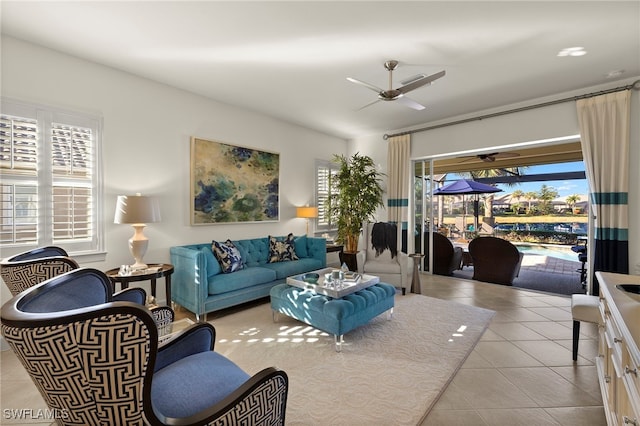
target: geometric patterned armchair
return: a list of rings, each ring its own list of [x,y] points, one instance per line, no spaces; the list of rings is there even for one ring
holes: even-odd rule
[[[58,247],[51,246],[47,247],[43,247],[21,253],[10,258],[0,261],[0,274],[11,292],[14,296],[32,286],[45,280],[77,268],[79,267],[76,261],[68,257],[66,251]]]
[[[60,247],[48,246],[24,252],[0,261],[0,275],[12,294],[14,296],[27,289],[48,279],[79,268],[78,262],[67,256],[66,251]],[[123,290],[113,294],[113,300],[128,301],[141,304],[146,303],[146,293],[144,289],[135,287]],[[154,307],[152,313],[158,326],[166,326],[174,320],[174,311],[169,307]]]
[[[253,424],[284,425],[288,385],[286,373],[270,366],[251,377],[227,358],[214,351],[215,329],[210,323],[197,323],[163,344],[158,344],[158,330],[150,313],[144,306],[133,303],[112,301],[110,280],[100,270],[81,268],[53,278],[37,285],[8,301],[1,309],[2,334],[27,370],[59,424],[71,425],[216,424],[222,425]]]

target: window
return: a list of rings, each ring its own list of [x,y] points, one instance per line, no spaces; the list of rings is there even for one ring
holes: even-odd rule
[[[54,245],[62,247],[69,252],[96,252],[101,249],[103,240],[99,234],[99,196],[101,192],[99,176],[98,157],[101,132],[101,118],[64,112],[50,108],[3,100],[0,116],[0,171],[2,179],[0,186],[0,241],[4,249],[10,247],[16,252],[46,245]]]
[[[332,188],[330,177],[338,173],[338,165],[329,161],[323,160],[316,160],[316,206],[318,207],[317,230],[331,231],[336,229],[335,225],[330,222],[330,218],[327,212],[326,203],[335,187]]]

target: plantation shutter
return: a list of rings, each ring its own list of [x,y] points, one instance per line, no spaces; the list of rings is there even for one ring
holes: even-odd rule
[[[53,240],[55,244],[67,240],[79,240],[91,238],[93,225],[92,221],[93,199],[92,185],[93,167],[93,138],[92,129],[66,125],[59,123],[53,123],[51,129],[53,198]]]
[[[99,182],[96,165],[98,152],[97,148],[101,123],[99,118],[53,110],[38,106],[3,100],[0,118],[0,171],[2,179],[0,186],[0,241],[5,249],[16,252],[47,245],[57,245],[70,252],[82,252],[87,253],[99,251],[102,243],[97,235],[98,211],[97,207]]]
[[[36,243],[38,227],[38,139],[37,120],[29,118],[0,115],[0,170],[2,174],[2,183],[0,187],[0,218],[1,222],[0,233],[0,240],[1,244],[22,243]]]
[[[331,224],[327,209],[327,202],[331,194],[335,191],[335,187],[332,183],[331,176],[337,174],[337,166],[331,162],[318,160],[316,170],[317,168],[316,181],[316,205],[318,209],[317,230],[331,230],[335,227]]]

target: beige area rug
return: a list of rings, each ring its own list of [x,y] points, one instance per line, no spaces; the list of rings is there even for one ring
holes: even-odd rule
[[[286,419],[288,425],[416,425],[422,421],[482,335],[495,311],[488,310],[414,294],[396,296],[396,306],[391,320],[384,314],[346,335],[341,354],[334,351],[334,337],[282,315],[277,315],[277,322],[273,322],[271,308],[267,303],[211,320],[217,331],[216,350],[225,355],[251,374],[269,366],[275,366],[286,371],[289,377],[289,390]]]

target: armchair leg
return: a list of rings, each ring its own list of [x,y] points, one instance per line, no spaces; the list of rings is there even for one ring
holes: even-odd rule
[[[403,296],[406,295],[406,288],[403,287],[402,290],[402,294]]]
[[[343,335],[334,335],[335,347],[336,352],[341,352],[342,346],[342,344],[344,340]]]

